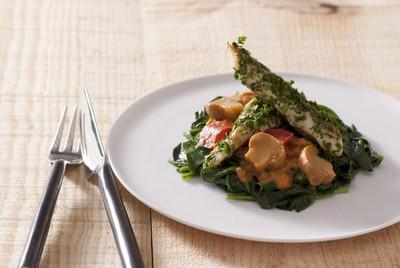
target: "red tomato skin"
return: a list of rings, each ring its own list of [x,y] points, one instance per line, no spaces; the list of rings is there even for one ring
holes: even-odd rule
[[[217,143],[225,138],[227,134],[228,133],[232,130],[232,126],[233,126],[232,122],[228,120],[223,120],[219,121],[212,121],[207,123],[203,128],[200,133],[199,145],[203,146],[210,149],[213,149]]]
[[[291,132],[282,128],[271,128],[273,129],[268,129],[264,132],[273,136],[285,145],[290,142],[290,141],[293,137],[295,135]]]

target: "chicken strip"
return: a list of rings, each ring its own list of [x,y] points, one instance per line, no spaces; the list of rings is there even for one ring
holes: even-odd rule
[[[232,156],[235,151],[247,141],[248,141],[251,136],[257,132],[276,127],[281,124],[281,119],[275,108],[261,99],[261,98],[256,97],[246,104],[243,110],[235,121],[231,132],[225,140],[219,142],[216,146],[205,159],[204,167],[218,167],[222,161]]]
[[[251,56],[249,51],[243,48],[241,45],[234,42],[229,45],[234,57],[235,78],[238,79],[258,96],[264,100],[271,102],[282,116],[287,120],[289,124],[305,134],[313,137],[322,148],[333,156],[340,156],[343,152],[343,147],[342,134],[344,130],[340,119],[329,108],[317,104],[316,102],[307,100],[304,94],[296,90],[293,86],[293,81],[286,81],[281,77],[275,74],[268,68]]]

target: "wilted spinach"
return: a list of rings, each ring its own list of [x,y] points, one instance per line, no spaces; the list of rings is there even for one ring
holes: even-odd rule
[[[203,163],[205,156],[209,154],[210,149],[201,146],[197,146],[199,140],[199,136],[202,129],[206,124],[208,120],[208,115],[204,108],[203,110],[195,112],[195,121],[191,125],[190,129],[185,135],[186,141],[179,143],[173,150],[173,159],[169,161],[176,166],[178,172],[182,174],[182,178],[187,179],[200,174],[200,169]]]
[[[281,190],[277,188],[275,182],[271,182],[266,184],[258,183],[255,177],[251,182],[243,183],[236,174],[236,169],[239,165],[241,158],[240,154],[235,154],[230,158],[226,160],[217,168],[203,168],[204,158],[210,153],[210,149],[201,146],[197,146],[200,132],[206,124],[208,120],[208,115],[204,109],[195,113],[196,120],[192,124],[190,129],[185,135],[186,140],[176,146],[173,150],[173,158],[170,162],[175,165],[182,176],[185,179],[200,175],[205,181],[216,185],[228,193],[227,199],[232,200],[240,200],[255,201],[264,209],[276,208],[284,210],[294,210],[298,212],[303,210],[311,205],[314,201],[334,194],[343,193],[348,192],[348,187],[354,177],[360,170],[371,171],[382,162],[383,158],[372,149],[370,144],[366,138],[353,126],[350,127],[339,121],[344,129],[343,140],[344,151],[341,157],[334,157],[321,151],[320,156],[331,162],[337,177],[328,185],[314,186],[310,185],[305,175],[299,171],[295,171],[292,177],[293,181],[293,186],[287,190]],[[283,126],[298,134],[296,130],[289,126]],[[337,116],[330,110],[325,110],[333,116]]]

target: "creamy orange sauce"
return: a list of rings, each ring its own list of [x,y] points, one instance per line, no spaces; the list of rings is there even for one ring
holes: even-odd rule
[[[303,149],[307,146],[309,145],[313,145],[311,142],[303,138],[293,137],[291,141],[286,145],[286,152],[288,157],[298,157]]]
[[[252,177],[256,177],[260,183],[267,183],[273,181],[275,181],[278,189],[287,189],[291,187],[293,183],[292,180],[293,173],[297,170],[299,170],[299,163],[298,158],[303,148],[312,143],[302,138],[293,137],[292,139],[285,147],[287,159],[279,168],[269,168],[261,170],[257,170],[251,162],[244,160],[240,163],[240,168],[239,173],[237,169],[237,174],[239,178],[242,182],[250,182]]]
[[[287,189],[291,187],[292,185],[292,177],[293,173],[297,168],[298,170],[298,161],[295,157],[287,159],[287,160],[283,166],[277,169],[267,170],[262,171],[258,174],[257,179],[258,177],[259,182],[264,183],[275,181],[276,184],[279,189]]]

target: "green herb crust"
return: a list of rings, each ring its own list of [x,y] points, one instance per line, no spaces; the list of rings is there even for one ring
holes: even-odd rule
[[[273,103],[275,107],[285,118],[291,125],[311,136],[319,143],[322,148],[331,154],[339,157],[343,151],[342,135],[345,130],[337,116],[328,108],[322,108],[315,102],[307,100],[304,94],[296,90],[293,86],[293,81],[286,81],[281,77],[271,72],[269,68],[264,65],[251,56],[250,52],[242,47],[243,41],[240,44],[233,42],[230,46],[235,58],[235,78],[240,80],[243,84],[262,98]]]
[[[255,131],[260,129],[270,122],[274,125],[279,125],[281,121],[278,113],[275,108],[271,104],[264,101],[260,97],[255,97],[246,107],[239,115],[236,121],[235,119],[233,130],[240,129],[247,132]]]

